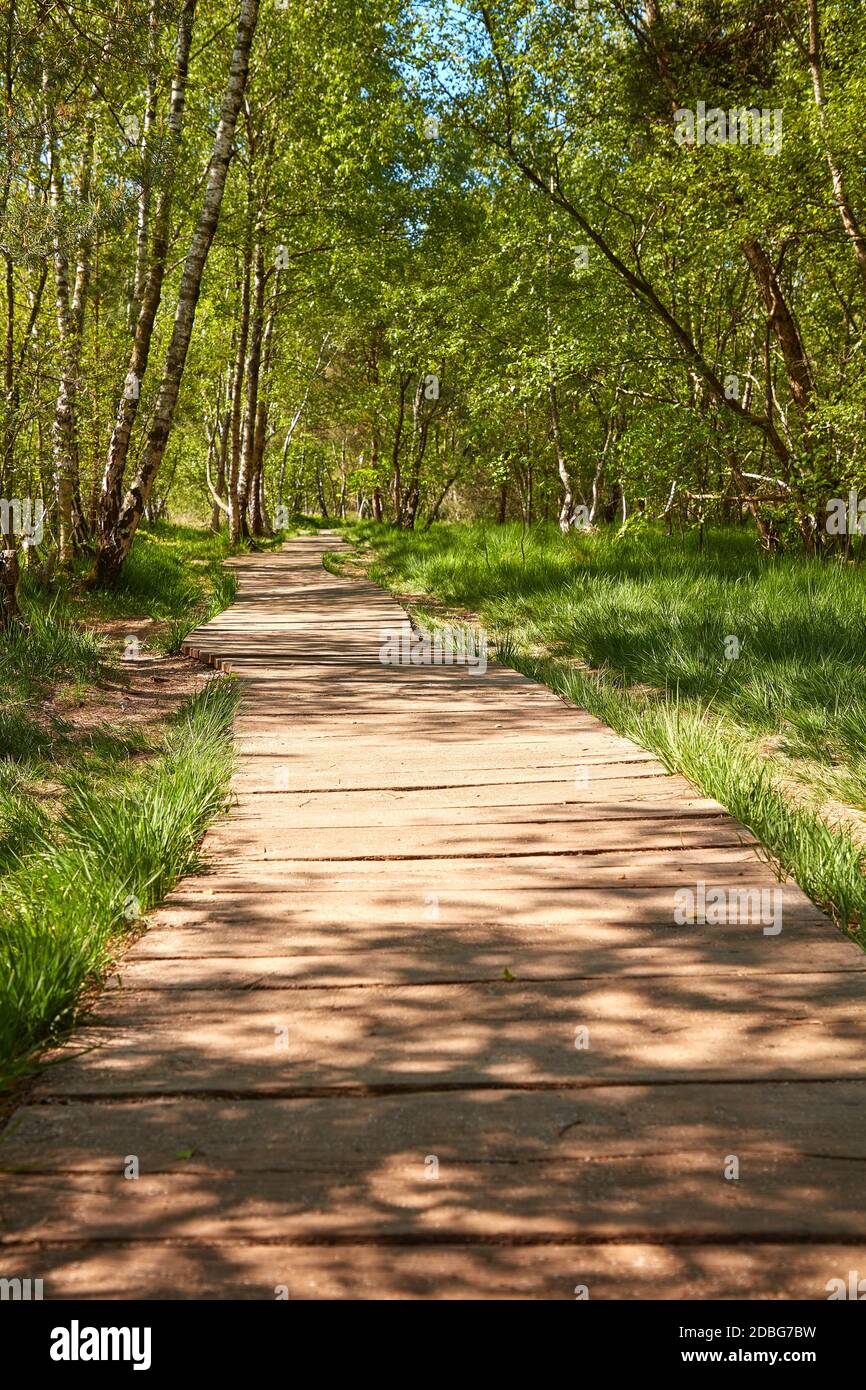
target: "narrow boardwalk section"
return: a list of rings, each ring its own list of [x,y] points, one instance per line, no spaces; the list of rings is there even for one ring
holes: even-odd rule
[[[132,950],[69,1057],[44,1072],[2,1144],[1,1274],[45,1278],[45,1297],[453,1298],[826,1297],[826,1282],[866,1268],[866,1082],[863,1071],[864,957],[790,884],[765,920],[675,925],[676,893],[776,887],[741,826],[638,748],[529,680],[502,667],[380,665],[381,634],[405,621],[402,609],[374,586],[331,577],[320,560],[337,538],[300,537],[280,552],[243,561],[238,602],[190,639],[190,645],[243,677],[234,811],[205,840],[206,873],[184,880]]]

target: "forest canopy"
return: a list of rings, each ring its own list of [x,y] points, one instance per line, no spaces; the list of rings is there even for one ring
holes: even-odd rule
[[[22,566],[48,576],[73,569],[95,587],[115,584],[141,521],[207,517],[237,545],[273,533],[294,513],[363,517],[409,529],[440,519],[557,520],[562,529],[664,522],[672,530],[718,520],[754,528],[756,545],[847,557],[861,526],[866,387],[861,361],[866,288],[863,127],[865,10],[858,0],[571,0],[567,3],[241,0],[119,0],[111,5],[9,0],[3,21],[3,138],[0,147],[0,237],[4,340],[0,472],[0,614],[14,620]]]

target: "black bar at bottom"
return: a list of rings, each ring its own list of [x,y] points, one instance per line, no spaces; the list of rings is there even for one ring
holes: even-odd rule
[[[293,1378],[344,1367],[355,1375],[366,1367],[390,1379],[427,1380],[438,1370],[452,1378],[467,1347],[467,1370],[482,1366],[486,1379],[498,1364],[512,1378],[521,1364],[536,1362],[536,1374],[547,1375],[564,1354],[576,1373],[679,1370],[698,1375],[706,1368],[759,1368],[768,1374],[794,1366],[820,1372],[823,1379],[860,1359],[864,1332],[863,1314],[849,1305],[864,1298],[821,1301],[595,1302],[575,1299],[572,1307],[527,1305],[472,1307],[471,1321],[464,1302],[424,1310],[365,1302],[214,1302],[0,1301],[0,1333],[17,1366],[59,1383],[130,1374],[137,1383],[146,1377],[214,1372],[223,1380],[233,1375],[264,1377],[281,1369]],[[408,1330],[424,1338],[408,1348],[399,1334]],[[441,1338],[449,1327],[461,1336],[458,1344]]]

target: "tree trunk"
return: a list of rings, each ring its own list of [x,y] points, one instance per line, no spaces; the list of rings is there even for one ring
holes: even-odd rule
[[[156,118],[157,96],[157,85],[159,78],[159,13],[158,0],[150,0],[150,48],[145,98],[144,121],[139,144],[143,173],[137,206],[135,263],[128,309],[128,324],[130,331],[134,333],[145,289],[150,225],[151,181],[151,155],[152,133]]]
[[[6,259],[7,305],[6,340],[4,356],[5,417],[4,421],[2,467],[0,471],[0,490],[4,490],[6,482],[11,480],[16,440],[20,423],[20,386],[21,376],[39,315],[48,274],[48,263],[43,263],[31,304],[26,327],[22,336],[16,362],[14,341],[15,333],[15,307],[14,262],[7,253]]]
[[[430,426],[436,407],[429,414],[423,410],[424,392],[424,376],[419,378],[413,400],[412,466],[400,522],[405,529],[414,530],[420,503],[421,471],[429,437]]]
[[[56,222],[53,246],[56,315],[60,354],[59,376],[52,431],[55,488],[57,502],[59,563],[66,566],[72,559],[75,528],[76,498],[80,516],[79,480],[79,458],[77,428],[77,395],[86,290],[89,277],[88,251],[83,241],[79,240],[73,292],[70,298],[68,254],[64,243],[65,229],[63,223],[64,189],[54,137],[52,132],[49,137],[49,178],[51,205]],[[88,195],[93,141],[93,123],[89,121],[78,186],[78,202],[82,205]]]
[[[396,525],[401,525],[403,506],[400,453],[405,417],[405,397],[407,388],[411,380],[411,374],[405,375],[400,371],[399,378],[399,397],[398,416],[395,429],[392,456],[394,521]]]
[[[497,525],[502,525],[506,522],[507,511],[508,481],[506,478],[500,485],[498,495],[496,517],[496,521]]]
[[[248,348],[245,369],[245,393],[241,459],[237,491],[237,518],[240,534],[238,538],[249,535],[248,512],[250,494],[255,468],[254,459],[260,371],[264,322],[263,318],[265,273],[263,249],[258,234],[253,255],[253,285]]]
[[[0,542],[6,548],[0,549],[0,631],[18,618],[19,612],[17,596],[19,579],[19,561],[14,539],[11,535],[5,535]]]
[[[461,463],[447,478],[429,512],[424,529],[429,529],[437,519],[442,506],[451,488],[459,477],[462,467],[462,458]]]
[[[316,468],[316,484],[317,498],[320,514],[323,519],[329,519],[329,515],[324,491],[321,461],[317,457]]]
[[[229,532],[232,545],[237,545],[241,537],[241,520],[238,496],[238,488],[240,473],[242,412],[243,408],[243,385],[250,317],[250,293],[251,253],[248,245],[245,251],[240,283],[241,293],[241,312],[231,389],[230,438],[230,457],[228,477],[229,519]]]
[[[346,441],[344,435],[342,440],[340,468],[341,472],[341,487],[339,503],[339,515],[341,519],[345,519],[346,511],[346,503],[348,486],[347,467]]]
[[[558,471],[562,487],[562,497],[559,514],[559,525],[561,532],[567,533],[574,513],[574,499],[573,486],[566,460],[563,446],[558,397],[555,382],[551,381],[548,387],[551,429],[551,435],[554,445]]]
[[[195,12],[195,0],[185,0],[179,21],[168,125],[168,145],[170,165],[165,174],[155,213],[149,271],[139,296],[133,291],[138,310],[133,343],[126,376],[119,398],[113,430],[109,444],[99,506],[100,544],[110,550],[121,504],[123,483],[131,435],[138,411],[141,387],[146,373],[156,317],[160,303],[169,247],[174,186],[174,161],[178,151],[182,132],[188,67]],[[141,259],[136,263],[136,279],[141,275]],[[141,256],[140,243],[137,254]]]
[[[742,243],[742,248],[753,274],[768,316],[768,325],[778,341],[784,357],[792,396],[803,418],[804,428],[808,428],[807,416],[812,403],[813,387],[811,372],[799,332],[770,260],[756,238],[748,237]]]
[[[228,80],[210,162],[204,198],[181,277],[177,307],[153,420],[149,429],[142,462],[125,497],[115,527],[100,540],[93,580],[99,585],[114,583],[126,558],[166,450],[190,342],[204,268],[218,224],[228,170],[233,151],[236,121],[247,83],[250,52],[258,16],[259,0],[242,0]]]
[[[270,388],[274,349],[273,333],[278,299],[276,281],[270,301],[261,342],[261,367],[256,406],[253,442],[250,517],[250,530],[253,536],[259,537],[271,534],[271,526],[267,509],[264,476],[266,452],[269,438],[268,427],[270,400]],[[262,258],[261,283],[262,299],[268,275]]]
[[[836,204],[843,227],[851,243],[861,280],[866,288],[866,239],[853,211],[849,200],[843,171],[833,152],[827,128],[826,99],[821,58],[820,26],[817,0],[807,0],[809,28],[808,61],[821,131],[825,141],[825,157],[832,181]]]
[[[546,259],[545,305],[549,361],[548,365],[549,375],[548,392],[550,423],[550,436],[554,445],[558,472],[562,487],[562,496],[559,513],[559,525],[561,532],[567,533],[572,519],[574,508],[574,492],[563,445],[559,405],[552,349],[552,316],[550,300],[550,284],[552,265],[552,253],[553,235],[552,230],[548,231]],[[555,195],[555,183],[551,175],[549,190],[551,198]]]
[[[270,526],[267,514],[264,486],[264,459],[267,440],[267,402],[261,395],[257,404],[252,467],[252,481],[250,505],[250,531],[255,538],[270,534]]]
[[[223,412],[217,426],[218,453],[217,476],[214,490],[216,495],[212,502],[210,529],[212,533],[218,534],[221,528],[223,512],[228,512],[228,506],[225,501],[226,485],[226,470],[227,452],[230,424],[230,414],[227,410]]]
[[[802,441],[808,448],[811,432],[811,413],[814,391],[811,371],[797,326],[769,258],[756,239],[749,236],[741,245],[754,277],[767,313],[767,332],[773,334],[779,344],[785,363],[790,392],[798,411]],[[796,506],[796,521],[807,552],[812,554],[818,541],[814,519],[810,513],[810,503],[792,472],[790,455],[786,445],[782,452],[775,450],[777,457],[783,465],[783,480],[792,487],[792,500]],[[768,336],[766,351],[767,418],[771,421],[773,395]]]

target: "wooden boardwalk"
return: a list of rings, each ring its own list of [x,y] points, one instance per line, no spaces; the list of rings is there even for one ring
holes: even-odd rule
[[[241,561],[239,601],[189,640],[192,647],[244,677],[235,808],[206,838],[207,873],[183,881],[130,952],[71,1057],[45,1071],[0,1147],[0,1275],[42,1277],[48,1297],[449,1298],[594,1298],[825,1297],[827,1280],[866,1268],[866,1084],[863,1061],[866,961],[792,885],[781,889],[782,931],[765,935],[761,922],[675,926],[675,892],[703,883],[733,889],[776,885],[740,826],[629,742],[510,669],[380,665],[382,629],[400,627],[404,612],[375,586],[331,577],[319,563],[335,538],[300,537],[280,552]]]

